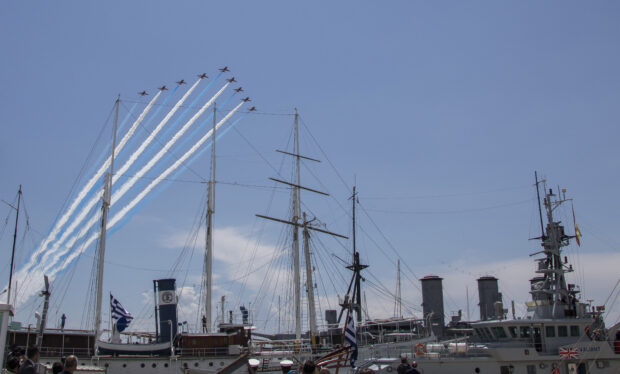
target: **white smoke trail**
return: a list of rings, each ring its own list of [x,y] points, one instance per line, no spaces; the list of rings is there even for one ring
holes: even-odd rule
[[[78,194],[68,209],[55,224],[53,229],[33,254],[30,260],[22,269],[26,272],[35,264],[38,256],[46,249],[50,242],[54,240],[62,227],[68,220],[80,203],[86,196],[98,180],[109,167],[111,157],[108,157],[104,163],[82,189]],[[115,156],[120,152],[132,136],[137,128],[162,92],[160,90],[153,98],[145,108],[129,130],[118,144],[115,150]],[[16,279],[24,279],[19,277]]]
[[[32,281],[25,285],[20,291],[18,302],[18,307],[23,301],[27,300],[38,292],[42,284],[43,274],[47,274],[50,280],[53,281],[58,273],[62,271],[67,267],[85,250],[99,237],[99,232],[90,236],[85,242],[81,244],[79,249],[70,254],[58,267],[56,263],[59,256],[55,257],[56,261],[45,267],[41,263],[31,271]],[[180,158],[147,186],[143,191],[117,213],[109,222],[108,229],[112,228],[119,222],[151,191],[162,181],[168,177],[173,172],[193,154],[199,149],[202,144],[212,136],[213,128],[209,132],[198,141]],[[243,101],[232,110],[221,120],[215,126],[216,131],[225,123],[243,106]],[[87,229],[99,220],[100,216],[96,213],[87,225],[82,227],[81,233],[77,235],[81,238],[90,230]],[[68,251],[79,238],[74,238],[66,245]]]
[[[198,85],[202,79],[198,79],[175,105],[161,121],[149,136],[121,167],[113,176],[112,184],[114,184],[133,164],[140,155],[152,141],[170,119],[184,103]],[[46,264],[50,256],[54,254],[66,240],[83,221],[91,210],[101,199],[104,189],[100,189],[83,207],[63,233],[59,240],[53,243],[52,248],[46,252],[40,262],[42,264]],[[75,242],[79,237],[66,245],[66,247],[71,248]],[[90,227],[93,223],[89,222],[86,227]],[[158,95],[162,92],[160,91]]]
[[[120,200],[129,189],[155,165],[161,158],[191,126],[213,103],[221,94],[227,88],[230,83],[226,83],[208,102],[204,104],[202,108],[176,133],[156,155],[133,176],[118,189],[111,197],[111,205]],[[94,214],[83,226],[82,232],[75,235],[69,239],[61,250],[57,250],[60,248],[60,243],[55,243],[53,252],[51,251],[44,256],[45,261],[41,261],[42,267],[47,271],[53,268],[64,255],[71,250],[77,241],[82,238],[88,228],[97,223],[98,217]],[[55,256],[50,261],[46,261],[51,255]]]
[[[118,212],[109,222],[108,229],[110,229],[124,218],[127,213],[132,209],[152,190],[162,181],[165,179],[190,157],[194,153],[198,150],[203,143],[211,137],[213,130],[212,129],[193,145],[186,153],[167,169],[155,179],[129,203]],[[69,265],[82,251],[90,246],[99,236],[99,234],[94,234],[81,246],[82,250],[71,253],[63,262],[60,266],[50,270],[49,275],[55,275]],[[215,125],[215,130],[222,126],[244,103],[240,103]]]

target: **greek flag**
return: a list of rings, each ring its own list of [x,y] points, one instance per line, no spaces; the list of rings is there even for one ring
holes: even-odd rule
[[[110,294],[111,311],[111,315],[113,319],[120,320],[118,319],[124,318],[128,324],[134,318],[121,304],[121,303]]]
[[[356,336],[356,332],[352,310],[349,313],[348,319],[345,330],[345,341],[349,344],[350,348],[351,356],[350,355],[351,366],[354,367],[358,356]]]

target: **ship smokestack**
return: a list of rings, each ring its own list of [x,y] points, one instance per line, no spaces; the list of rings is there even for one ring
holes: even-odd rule
[[[481,321],[487,320],[500,319],[502,316],[501,310],[499,313],[495,303],[500,303],[500,310],[503,309],[501,295],[498,290],[498,279],[492,276],[483,276],[477,280],[478,282],[480,317]]]
[[[161,279],[159,280],[155,280],[156,292],[156,306],[158,313],[158,322],[160,333],[160,342],[169,342],[173,340],[177,334],[177,306],[176,283],[176,279]]]
[[[443,278],[435,275],[428,275],[421,279],[423,303],[422,302],[424,319],[430,322],[431,328],[435,336],[442,337],[444,334],[444,329],[445,325],[444,320],[443,292],[442,283]]]

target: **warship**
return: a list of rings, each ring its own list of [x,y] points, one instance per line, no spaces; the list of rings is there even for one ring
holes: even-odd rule
[[[566,190],[554,191],[546,188],[546,183],[535,178],[539,204],[541,235],[535,240],[540,240],[541,250],[531,254],[535,259],[535,276],[529,280],[531,300],[526,303],[527,311],[525,317],[508,319],[497,286],[497,279],[493,277],[481,277],[478,281],[480,296],[480,320],[466,324],[466,329],[471,329],[472,336],[447,338],[444,329],[441,278],[437,276],[429,276],[422,279],[424,315],[430,316],[434,339],[412,340],[406,343],[367,345],[359,348],[360,358],[357,369],[369,368],[379,373],[390,373],[395,372],[403,357],[417,362],[419,373],[426,374],[471,373],[516,374],[615,374],[620,373],[620,322],[608,328],[603,321],[604,306],[592,306],[581,301],[579,285],[567,283],[565,274],[574,270],[563,254],[563,250],[573,239],[579,243],[581,233],[575,223],[575,235],[568,235],[563,225],[554,216],[554,211],[562,205],[573,201],[566,198]],[[543,188],[544,194],[541,205],[539,188]],[[544,216],[547,224],[542,226]]]

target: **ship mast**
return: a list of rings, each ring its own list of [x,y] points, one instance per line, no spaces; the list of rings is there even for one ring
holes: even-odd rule
[[[212,270],[213,248],[213,218],[214,210],[215,188],[216,156],[216,150],[215,146],[216,136],[216,106],[214,103],[213,112],[213,129],[212,140],[213,138],[211,161],[211,172],[210,179],[208,182],[208,198],[207,202],[206,231],[206,235],[205,270],[205,274],[204,274],[206,290],[205,303],[206,329],[208,333],[212,326]],[[221,323],[225,323],[223,319]]]
[[[310,224],[313,220],[308,221],[304,212],[303,216],[303,223],[298,222],[302,218],[300,192],[301,189],[327,196],[330,195],[301,185],[300,170],[300,159],[311,160],[309,161],[320,162],[319,160],[304,156],[299,153],[299,117],[297,109],[295,109],[295,153],[292,153],[280,150],[276,151],[296,158],[295,162],[296,168],[296,183],[289,182],[273,178],[268,179],[292,187],[293,195],[293,216],[291,221],[256,214],[257,217],[263,218],[287,224],[293,226],[293,243],[292,247],[293,253],[294,276],[295,331],[296,341],[301,341],[301,294],[299,236],[299,228],[302,228],[304,240],[304,251],[306,270],[306,280],[310,325],[311,340],[313,345],[316,341],[315,337],[319,335],[316,322],[316,308],[314,304],[314,288],[309,242],[310,235],[308,230],[317,231],[347,239],[347,237],[314,227]]]
[[[300,209],[301,202],[300,199],[300,190],[299,186],[301,185],[300,176],[300,166],[299,133],[299,117],[297,109],[295,107],[295,141],[296,163],[296,172],[297,186],[293,186],[293,217],[292,222],[294,223],[293,228],[293,253],[294,271],[295,323],[295,335],[298,342],[301,338],[301,308],[300,285],[300,272],[299,249],[299,241],[298,222],[301,216]]]
[[[113,139],[111,155],[110,166],[108,173],[106,173],[104,187],[102,206],[102,214],[100,234],[98,253],[97,262],[98,260],[97,287],[95,317],[95,341],[99,338],[101,331],[100,329],[101,321],[102,292],[103,280],[104,264],[108,213],[111,202],[110,200],[111,196],[112,181],[114,168],[114,161],[116,142],[116,136],[120,99],[120,94],[116,101],[115,117],[114,122]],[[95,355],[97,351],[95,346]]]
[[[7,204],[12,208],[16,210],[16,215],[14,232],[11,257],[10,270],[8,289],[7,300],[7,304],[11,304],[12,277],[13,273],[14,263],[14,259],[16,243],[18,224],[19,215],[20,209],[20,205],[22,193],[22,187],[20,184],[18,192],[18,200],[16,208],[11,205]]]
[[[565,190],[559,191],[557,196],[552,189],[547,190],[545,180],[539,181],[535,173],[537,193],[538,194],[539,184],[543,184],[544,197],[542,207],[539,206],[542,230],[542,208],[544,208],[547,220],[547,224],[540,238],[543,250],[534,254],[545,254],[544,258],[538,259],[538,268],[535,272],[542,275],[531,280],[531,293],[536,306],[535,311],[538,318],[556,318],[575,317],[580,314],[577,297],[578,289],[573,285],[566,285],[565,273],[573,271],[572,265],[568,265],[562,258],[562,247],[569,245],[569,239],[574,236],[567,236],[560,221],[554,221],[553,211],[565,202],[570,200],[565,198]]]

